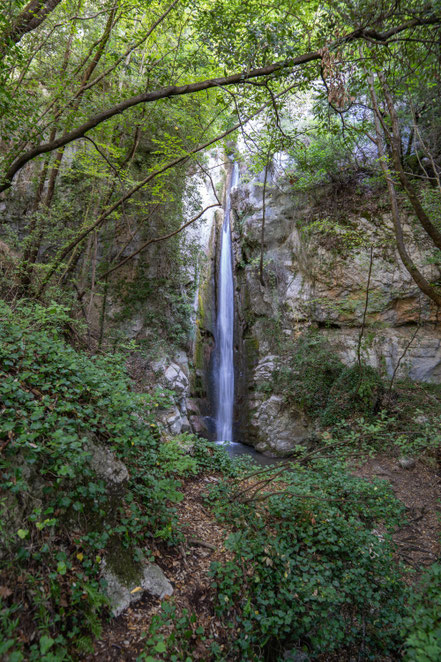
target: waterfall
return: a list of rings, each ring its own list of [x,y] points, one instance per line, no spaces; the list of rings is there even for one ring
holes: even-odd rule
[[[218,373],[216,377],[217,384],[216,433],[218,441],[233,441],[232,429],[233,419],[234,391],[234,370],[233,347],[234,323],[234,289],[232,255],[232,247],[230,217],[231,209],[231,191],[237,185],[238,177],[238,167],[235,163],[226,194],[226,200],[222,232],[218,282],[218,296],[217,315],[216,342],[218,354]]]

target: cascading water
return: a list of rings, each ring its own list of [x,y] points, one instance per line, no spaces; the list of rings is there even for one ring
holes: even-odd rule
[[[218,279],[218,295],[216,341],[218,354],[218,373],[216,377],[217,384],[216,433],[218,441],[229,442],[233,441],[233,434],[234,376],[233,341],[234,331],[234,290],[230,217],[231,211],[231,191],[237,185],[239,172],[237,164],[234,164],[232,174],[226,195],[226,200],[221,242],[220,261]]]

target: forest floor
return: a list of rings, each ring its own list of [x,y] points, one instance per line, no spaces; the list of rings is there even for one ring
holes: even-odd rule
[[[217,523],[214,517],[204,506],[204,494],[209,486],[218,480],[215,476],[186,480],[183,489],[185,497],[178,506],[180,523],[183,528],[186,540],[178,549],[159,545],[153,551],[156,559],[173,586],[177,618],[185,612],[196,615],[189,641],[192,660],[210,660],[209,645],[215,640],[225,651],[225,660],[228,660],[228,633],[216,617],[214,609],[215,592],[209,572],[212,561],[227,561],[230,553],[225,549],[224,542],[229,532],[227,528]],[[385,455],[379,455],[353,468],[353,473],[367,480],[378,478],[389,481],[396,495],[406,507],[407,523],[394,533],[393,537],[399,559],[418,573],[409,574],[405,581],[413,582],[418,579],[419,571],[434,562],[441,555],[439,542],[441,531],[439,501],[441,494],[441,478],[437,469],[420,460],[410,469],[401,468],[396,458]],[[162,610],[160,600],[151,597],[143,597],[120,616],[105,625],[102,635],[95,645],[94,653],[83,657],[85,661],[135,661],[143,650],[149,637],[149,629],[153,616]],[[196,631],[202,625],[206,638],[201,638]],[[335,657],[324,656],[320,658],[323,662],[331,662]],[[380,525],[377,533],[383,534]],[[167,634],[167,628],[161,632]]]
[[[177,548],[168,548],[164,545],[159,545],[153,550],[156,560],[173,586],[173,599],[179,614],[186,610],[197,615],[197,619],[193,625],[192,660],[208,660],[210,655],[208,648],[211,641],[216,640],[221,646],[225,646],[227,641],[226,634],[214,614],[214,604],[215,592],[211,585],[209,571],[212,561],[226,562],[229,554],[223,545],[229,530],[217,523],[214,516],[206,510],[203,504],[204,494],[211,483],[216,482],[217,478],[213,476],[187,480],[182,489],[186,497],[178,505],[179,520],[187,541]],[[143,650],[152,618],[161,608],[160,600],[148,595],[135,603],[116,619],[112,619],[105,627],[101,639],[96,642],[94,654],[86,656],[85,660],[113,661],[117,660],[134,661]],[[195,633],[198,626],[203,626],[209,637],[204,643]]]
[[[397,549],[397,554],[404,563],[417,571],[435,562],[440,557],[440,545],[441,525],[440,516],[441,478],[438,468],[428,466],[425,461],[417,461],[414,467],[409,469],[402,468],[396,459],[386,455],[381,455],[367,461],[354,470],[354,474],[367,479],[378,478],[389,481],[396,496],[406,507],[406,513],[407,523],[392,535]]]

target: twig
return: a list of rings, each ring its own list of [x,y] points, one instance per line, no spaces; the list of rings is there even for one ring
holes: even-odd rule
[[[198,220],[207,210],[211,208],[220,206],[219,203],[215,203],[206,207],[198,214],[190,220],[181,226],[176,230],[166,235],[161,236],[150,240],[145,243],[138,249],[134,252],[125,258],[118,264],[113,267],[104,274],[101,278],[107,277],[113,272],[121,267],[128,261],[133,258],[141,252],[151,244],[166,240],[178,234],[179,233],[191,224]]]
[[[421,327],[421,306],[420,308],[420,314],[417,326],[409,341],[405,347],[397,362],[391,378],[387,394],[387,401],[390,402],[392,390],[395,378],[402,360],[403,360],[410,347],[417,335]]]
[[[213,551],[217,551],[217,548],[213,545],[211,544],[196,538],[191,538],[187,540],[189,544],[192,545],[203,547],[209,549]]]
[[[265,166],[264,180],[263,185],[262,210],[261,238],[261,251],[260,255],[259,276],[260,282],[262,286],[265,286],[263,275],[264,246],[265,232],[265,225],[266,203],[266,192],[268,169],[269,165],[268,163],[270,155],[268,153],[267,158],[267,162]]]

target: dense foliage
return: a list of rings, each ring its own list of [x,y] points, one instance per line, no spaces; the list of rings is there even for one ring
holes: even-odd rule
[[[266,388],[282,393],[287,404],[294,407],[299,406],[314,420],[318,420],[325,425],[331,425],[343,420],[362,415],[369,418],[380,410],[384,388],[382,380],[377,371],[367,365],[346,367],[332,349],[330,343],[319,332],[307,331],[293,343],[284,343],[281,349],[283,358],[273,374],[271,383],[265,384]]]
[[[218,516],[233,522],[233,532],[226,543],[236,557],[223,567],[215,566],[213,570],[218,589],[218,611],[231,621],[231,654],[242,660],[282,660],[284,650],[304,647],[315,656],[322,652],[359,650],[369,659],[395,650],[399,644],[398,632],[403,612],[403,589],[387,539],[372,530],[375,523],[383,522],[389,528],[399,521],[401,508],[384,482],[376,481],[371,484],[347,475],[342,466],[332,466],[325,462],[304,470],[294,467],[280,478],[281,483],[273,482],[271,491],[241,503],[236,500],[237,487],[226,487],[227,493],[212,494]]]
[[[170,449],[159,444],[154,412],[168,403],[168,393],[138,394],[131,391],[129,378],[125,372],[123,354],[89,357],[66,344],[63,335],[68,319],[64,310],[56,305],[49,308],[21,306],[14,311],[2,304],[0,332],[0,400],[3,406],[0,433],[2,444],[1,468],[2,550],[1,567],[3,636],[2,655],[12,647],[15,652],[9,660],[36,659],[66,659],[72,647],[87,647],[90,635],[99,632],[98,614],[105,605],[100,578],[103,557],[121,573],[135,573],[138,561],[149,556],[148,545],[152,536],[169,541],[180,537],[172,504],[182,498],[175,471],[195,469],[183,460],[178,447],[170,458]],[[97,447],[114,454],[128,469],[127,481],[110,489],[104,475],[97,470],[91,459]],[[40,637],[28,648],[25,632],[36,627]],[[121,567],[117,564],[120,556],[125,559]],[[50,647],[51,655],[44,657]]]
[[[439,190],[429,205],[415,188],[415,181],[439,186],[439,78],[438,33],[441,20],[437,3],[399,2],[370,3],[354,1],[325,3],[284,1],[268,8],[255,1],[175,2],[124,0],[37,0],[35,17],[22,2],[9,3],[2,14],[0,28],[1,188],[7,190],[14,180],[16,188],[6,194],[4,241],[8,255],[15,257],[5,285],[13,291],[43,294],[58,282],[71,296],[68,303],[87,319],[101,343],[115,281],[119,284],[118,303],[137,308],[136,289],[148,279],[151,287],[146,293],[156,315],[172,319],[179,282],[163,283],[164,272],[179,274],[179,239],[160,244],[150,243],[174,233],[202,207],[196,191],[189,193],[188,174],[206,178],[206,148],[241,131],[247,154],[256,168],[267,167],[276,153],[284,150],[291,158],[285,174],[296,190],[324,184],[341,190],[359,182],[361,176],[386,177],[377,159],[386,143],[396,185],[402,188],[419,222],[439,250],[441,246],[432,221],[439,211]],[[405,256],[405,244],[399,254],[426,296],[437,302],[438,292]],[[165,313],[155,306],[153,292],[159,292],[167,304]],[[178,292],[188,305],[192,291]],[[247,119],[257,114],[260,120],[248,126]],[[149,269],[137,256],[145,252]],[[182,207],[183,193],[192,202]],[[376,133],[375,116],[382,126]]]
[[[268,182],[280,184],[289,195],[301,197],[320,187],[329,199],[327,212],[311,219],[301,231],[341,250],[367,245],[366,233],[333,214],[345,196],[381,193],[383,209],[393,220],[393,235],[401,261],[434,310],[441,306],[440,276],[428,268],[441,266],[440,0],[326,1],[281,0],[271,5],[255,0],[19,0],[5,3],[0,14],[0,396],[0,654],[9,662],[75,660],[89,650],[109,610],[102,580],[104,562],[124,575],[136,573],[154,538],[171,547],[183,541],[174,505],[182,499],[181,480],[214,471],[222,478],[206,504],[235,530],[227,541],[232,560],[211,569],[217,586],[217,615],[231,632],[230,660],[272,660],[303,647],[314,657],[328,651],[373,659],[405,649],[409,662],[435,662],[440,653],[438,565],[431,568],[411,600],[399,578],[388,535],[378,534],[377,525],[390,530],[402,516],[399,506],[383,483],[358,481],[333,460],[353,452],[374,453],[387,447],[406,454],[428,453],[432,462],[440,445],[438,399],[431,418],[418,422],[417,404],[404,413],[406,429],[399,422],[399,406],[411,392],[407,384],[392,392],[392,383],[364,364],[361,337],[357,364],[346,368],[318,334],[306,334],[280,349],[282,360],[263,390],[283,393],[286,403],[331,429],[322,437],[332,462],[293,465],[274,485],[276,493],[247,499],[237,491],[245,470],[222,452],[195,438],[161,439],[156,413],[172,402],[168,391],[137,392],[124,367],[132,349],[125,343],[142,329],[144,358],[188,348],[195,291],[204,256],[182,229],[198,221],[204,205],[199,186],[202,181],[213,191],[213,208],[221,205],[212,176],[211,148],[221,145],[261,181],[263,215],[258,262],[262,292],[269,293],[273,275],[265,256],[265,202]],[[168,659],[160,628],[168,628],[177,660],[191,656],[192,616],[170,604],[153,621],[143,660]],[[123,463],[127,477],[112,489],[97,469],[95,454]],[[425,264],[416,264],[408,245],[423,238],[431,247]],[[226,653],[213,644],[212,659],[224,661]],[[184,452],[187,441],[194,445],[193,456]],[[121,553],[128,562],[118,568]]]

